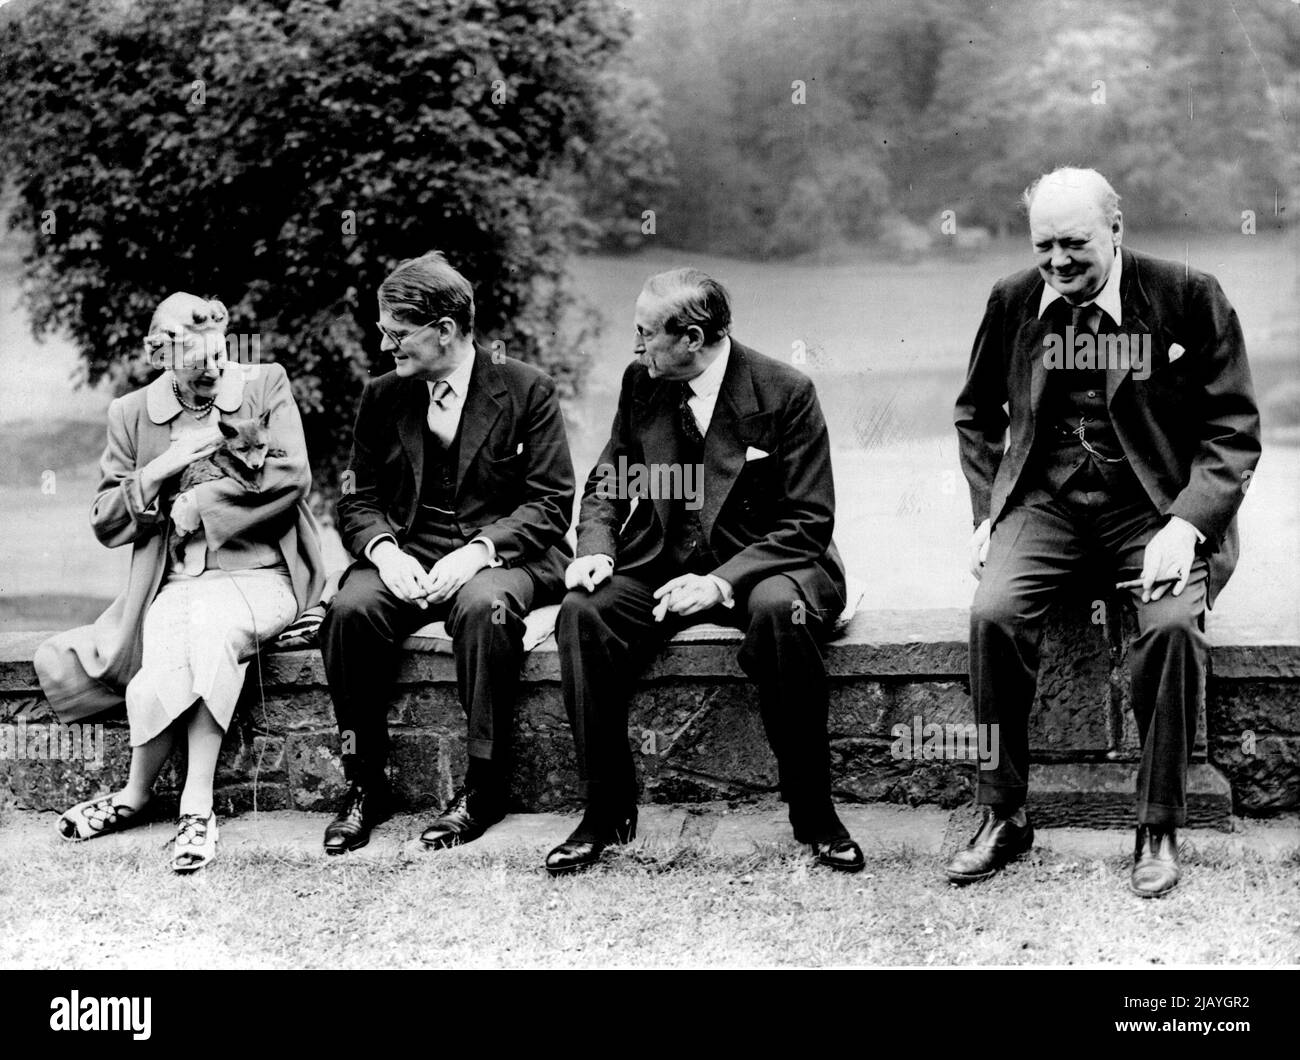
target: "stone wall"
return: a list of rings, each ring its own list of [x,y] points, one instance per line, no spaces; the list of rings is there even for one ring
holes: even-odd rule
[[[899,732],[926,734],[925,725],[965,724],[972,720],[967,683],[967,618],[964,610],[865,612],[826,650],[832,687],[830,727],[836,792],[840,800],[960,805],[972,795],[975,763],[923,757],[899,757]],[[1042,824],[1131,824],[1138,743],[1128,699],[1126,650],[1133,623],[1119,606],[1102,615],[1089,600],[1060,605],[1050,616],[1044,640],[1039,706],[1032,720],[1032,808]],[[753,690],[734,661],[735,642],[692,642],[688,635],[668,646],[646,673],[631,707],[628,738],[637,752],[646,802],[745,800],[768,795],[775,787],[775,765],[766,744]],[[1211,625],[1212,667],[1190,786],[1190,814],[1195,823],[1227,826],[1231,814],[1263,815],[1300,807],[1300,645],[1269,643],[1266,632]],[[329,811],[344,788],[337,739],[319,653],[300,651],[265,655],[249,672],[244,698],[222,752],[218,778],[218,810],[225,815],[255,808]],[[410,651],[404,659],[390,710],[393,782],[403,803],[418,810],[442,803],[464,771],[466,734],[450,655]],[[516,717],[515,810],[551,810],[577,806],[575,756],[559,690],[558,656],[549,642],[528,655]],[[123,782],[129,751],[124,715],[104,716],[104,761],[55,761],[12,756],[0,759],[0,802],[23,809],[59,809]],[[0,718],[14,742],[23,726],[52,721],[29,661],[44,634],[0,635]],[[171,800],[183,765],[178,754],[165,773],[158,790]]]

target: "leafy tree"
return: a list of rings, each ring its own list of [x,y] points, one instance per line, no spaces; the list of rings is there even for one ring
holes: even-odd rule
[[[319,469],[326,470],[344,457],[348,424],[363,377],[386,367],[378,353],[374,296],[381,279],[399,260],[440,248],[476,285],[480,334],[510,355],[544,365],[570,394],[580,382],[583,359],[564,336],[575,302],[565,287],[565,267],[583,232],[571,187],[574,157],[609,135],[598,122],[610,113],[610,71],[628,34],[627,20],[610,0],[415,0],[399,5],[372,0],[47,0],[0,27],[0,157],[19,197],[10,223],[32,235],[26,292],[36,330],[64,329],[80,347],[91,383],[107,376],[120,391],[146,380],[140,342],[150,310],[165,293],[182,288],[223,298],[232,311],[231,331],[256,334],[264,356],[288,367]]]
[[[665,193],[675,186],[673,154],[661,123],[662,101],[658,87],[650,78],[636,76],[621,67],[605,75],[596,121],[597,137],[592,143],[574,146],[573,194],[582,207],[592,244],[607,250],[627,250],[641,247],[643,236],[656,231]]]
[[[631,0],[638,19],[629,51],[637,72],[660,85],[664,128],[678,165],[678,184],[667,192],[656,237],[677,247],[779,257],[843,242],[914,246],[943,210],[955,210],[960,224],[1005,230],[1022,225],[1018,195],[1031,178],[1060,164],[1096,165],[1114,181],[1131,218],[1143,225],[1239,225],[1242,209],[1287,215],[1300,197],[1300,145],[1292,130],[1300,92],[1300,6],[1263,0],[1208,4],[1198,0],[998,0],[797,0],[698,4],[690,0]],[[802,105],[791,98],[796,80],[807,89]]]

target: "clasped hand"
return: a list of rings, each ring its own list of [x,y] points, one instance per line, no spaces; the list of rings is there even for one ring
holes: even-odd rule
[[[431,604],[443,603],[461,589],[471,577],[488,564],[488,551],[481,543],[471,543],[455,550],[436,562],[426,571],[422,563],[390,541],[386,541],[374,549],[371,557],[384,584],[398,598],[424,609]]]

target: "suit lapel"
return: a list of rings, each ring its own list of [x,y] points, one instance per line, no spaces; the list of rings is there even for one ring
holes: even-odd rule
[[[701,513],[701,522],[706,541],[710,538],[714,524],[743,467],[750,436],[743,426],[746,420],[759,413],[752,375],[744,347],[733,340],[728,362],[705,440],[704,459],[704,501]]]
[[[680,451],[674,418],[677,414],[673,384],[662,380],[656,380],[640,402],[637,420],[644,425],[641,433],[643,460],[649,468],[674,466],[680,462]],[[672,499],[665,491],[656,490],[652,502],[662,528],[668,528]]]
[[[475,347],[475,361],[461,413],[459,428],[460,438],[456,490],[458,495],[470,465],[484,444],[503,409],[502,397],[507,389],[489,354],[481,348]]]
[[[422,490],[424,447],[424,435],[429,399],[428,385],[422,380],[408,380],[399,409],[397,426],[400,439],[413,471],[415,494],[407,529],[414,520]]]
[[[1140,281],[1137,261],[1131,253],[1121,248],[1123,274],[1121,280],[1122,333],[1127,336],[1130,352],[1133,344],[1148,341],[1145,337],[1150,331],[1146,322],[1149,306]],[[1107,366],[1106,392],[1108,408],[1119,387],[1132,369],[1132,352],[1128,368]],[[1103,330],[1108,322],[1104,319]]]
[[[1013,347],[1018,363],[1011,367],[1010,377],[1013,381],[1029,378],[1028,404],[1031,422],[1036,424],[1046,387],[1047,377],[1045,337],[1052,331],[1052,316],[1050,310],[1041,317],[1036,316],[1042,290],[1041,280],[1025,303],[1025,316],[1018,331]],[[1024,371],[1028,360],[1028,372]],[[1016,395],[1008,395],[1014,400]]]

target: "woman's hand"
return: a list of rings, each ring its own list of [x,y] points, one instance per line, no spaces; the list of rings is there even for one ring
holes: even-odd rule
[[[163,483],[193,463],[209,456],[218,449],[223,439],[215,423],[209,428],[184,434],[171,443],[168,449],[146,465],[141,472],[140,485],[144,503],[149,504],[159,491]]]
[[[201,518],[193,488],[178,495],[173,502],[170,511],[170,518],[177,532],[182,536],[186,536],[198,529],[201,523]]]

